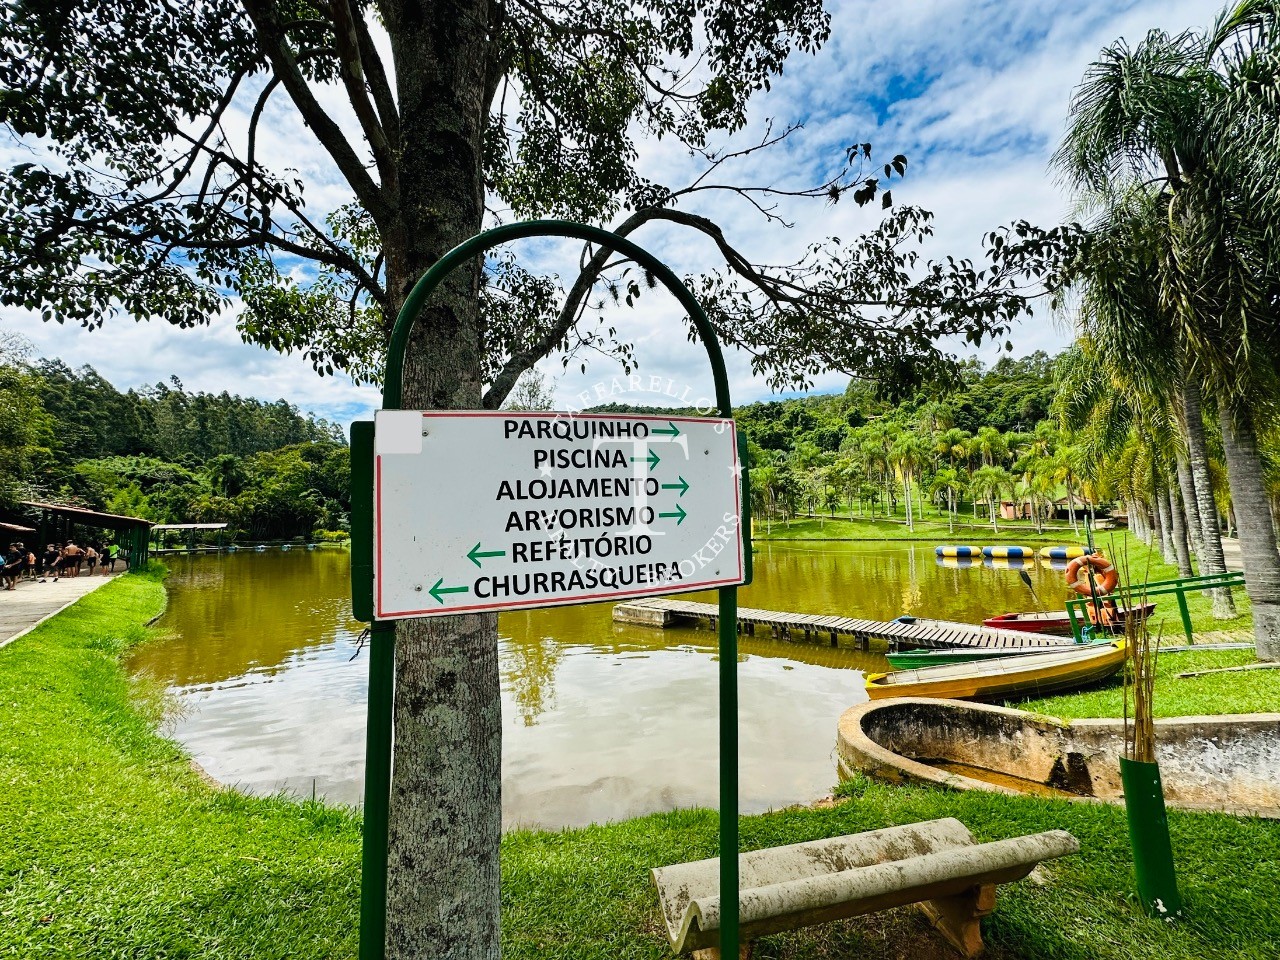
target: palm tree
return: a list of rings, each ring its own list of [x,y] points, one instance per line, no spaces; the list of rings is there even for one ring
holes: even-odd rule
[[[929,449],[922,437],[912,431],[903,431],[894,443],[889,454],[890,462],[898,471],[902,480],[906,510],[906,521],[909,530],[914,531],[914,519],[912,503],[912,487],[917,471],[928,455]]]
[[[948,467],[939,470],[935,473],[929,485],[929,493],[936,501],[940,498],[946,503],[948,514],[949,532],[954,532],[954,526],[958,497],[965,489],[957,471],[953,468]]]
[[[1079,448],[1071,444],[1059,443],[1049,458],[1049,470],[1055,485],[1063,487],[1066,492],[1069,522],[1074,533],[1078,535],[1079,531],[1075,509],[1077,483],[1076,479],[1079,474],[1079,464],[1082,456]]]
[[[889,479],[891,473],[889,461],[889,452],[891,445],[886,426],[881,422],[875,422],[860,429],[856,434],[858,441],[858,456],[868,476],[877,478],[885,494],[886,516],[889,516],[892,502]]]
[[[984,466],[975,471],[970,483],[970,490],[975,502],[980,498],[985,498],[988,502],[989,516],[994,532],[998,532],[998,512],[1003,493],[1013,487],[1013,477],[1006,469],[996,466]]]
[[[832,481],[845,498],[851,521],[854,514],[854,500],[865,480],[865,476],[859,463],[850,456],[840,456],[832,467]]]
[[[824,528],[825,519],[822,512],[828,502],[829,482],[828,467],[812,466],[804,473],[805,491],[811,517],[816,513],[820,523],[820,529]]]
[[[1043,533],[1043,521],[1046,510],[1051,509],[1056,482],[1053,476],[1052,461],[1049,457],[1030,452],[1019,459],[1016,469],[1021,475],[1015,490],[1019,502],[1025,502],[1030,506],[1037,533]]]
[[[1070,130],[1055,160],[1077,187],[1112,214],[1149,204],[1157,216],[1137,218],[1152,245],[1158,269],[1146,275],[1160,310],[1137,319],[1141,325],[1159,321],[1145,338],[1170,345],[1183,376],[1184,412],[1194,493],[1202,520],[1202,563],[1217,567],[1218,537],[1211,491],[1194,436],[1201,424],[1195,394],[1202,381],[1219,415],[1233,503],[1239,523],[1258,654],[1262,659],[1280,659],[1280,560],[1257,442],[1258,427],[1274,417],[1280,396],[1275,360],[1280,344],[1280,325],[1275,310],[1280,262],[1275,226],[1280,214],[1274,167],[1280,124],[1275,106],[1280,80],[1275,39],[1280,6],[1270,0],[1245,0],[1224,12],[1212,31],[1171,36],[1154,30],[1133,50],[1120,41],[1104,51],[1073,99]]]
[[[776,509],[777,475],[777,468],[770,464],[752,467],[749,474],[753,512],[756,516],[763,515],[766,523],[766,535],[771,535],[771,522]]]
[[[989,426],[981,426],[973,439],[973,450],[981,454],[983,466],[996,466],[1008,453],[1006,436],[996,429]]]

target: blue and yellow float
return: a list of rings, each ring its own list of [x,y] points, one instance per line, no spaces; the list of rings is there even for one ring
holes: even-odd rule
[[[1089,552],[1087,547],[1076,545],[1044,547],[1040,550],[1040,557],[1055,560],[1069,560],[1084,556]]]
[[[983,546],[982,551],[983,556],[990,558],[1027,558],[1034,557],[1035,553],[1034,549],[1018,546]]]
[[[959,545],[939,545],[935,547],[935,555],[941,557],[955,557],[959,558],[970,557],[976,557],[981,555],[981,548],[975,546]]]

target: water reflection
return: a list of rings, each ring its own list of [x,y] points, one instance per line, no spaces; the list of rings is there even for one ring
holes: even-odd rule
[[[352,659],[361,625],[349,619],[348,554],[342,550],[170,558],[170,605],[160,624],[169,636],[137,651],[132,666],[167,683],[182,708],[172,731],[215,778],[261,794],[281,790],[357,804],[361,799],[367,656]],[[694,629],[660,630],[613,623],[609,604],[504,614],[499,618],[499,656],[504,712],[504,818],[507,823],[559,827],[717,801],[717,663],[714,632]],[[743,636],[739,650],[741,805],[748,812],[809,800],[828,791],[835,779],[832,751],[836,718],[846,707],[864,698],[859,671],[885,667],[879,655]],[[740,593],[742,605],[889,620],[904,613],[973,621],[997,612],[1036,607],[1016,571],[987,568],[949,569],[932,563],[932,544],[765,544],[755,555],[757,582]],[[1031,569],[1037,594],[1053,603],[1063,592],[1053,571]]]

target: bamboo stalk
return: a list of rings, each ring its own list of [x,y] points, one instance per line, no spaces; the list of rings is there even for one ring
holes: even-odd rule
[[[1157,661],[1163,630],[1163,623],[1153,642],[1146,616],[1132,615],[1146,606],[1146,585],[1150,559],[1148,554],[1148,571],[1144,571],[1141,591],[1135,603],[1134,590],[1129,559],[1126,551],[1116,555],[1115,562],[1122,578],[1117,592],[1130,612],[1125,618],[1126,662],[1124,704],[1125,756],[1132,761],[1156,763],[1153,708]]]

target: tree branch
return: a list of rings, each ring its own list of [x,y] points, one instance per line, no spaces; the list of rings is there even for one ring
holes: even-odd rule
[[[393,154],[398,154],[401,146],[401,135],[398,108],[382,61],[363,17],[353,16],[353,20],[357,35],[359,52],[383,129]]]
[[[300,113],[337,165],[361,203],[379,225],[384,227],[391,222],[393,210],[382,188],[373,180],[337,125],[318,103],[286,42],[276,5],[268,0],[241,0],[253,24],[263,50]]]
[[[335,44],[338,53],[339,71],[350,102],[367,138],[380,174],[384,190],[392,196],[398,196],[398,171],[385,133],[367,91],[362,63],[359,40],[350,0],[334,0],[332,7]]]

